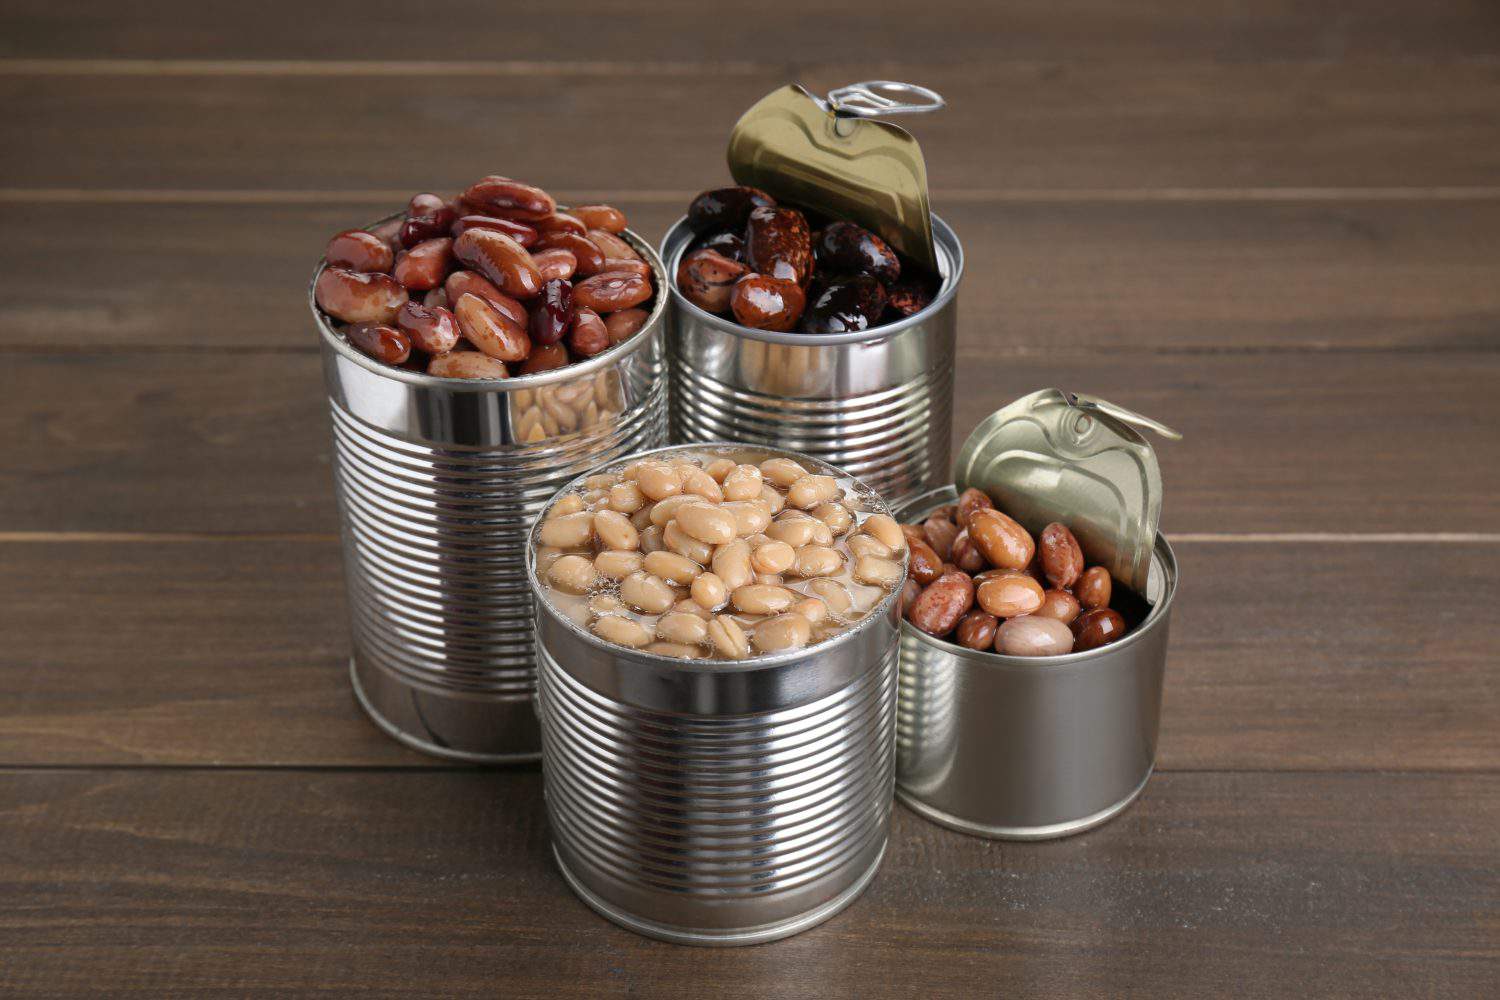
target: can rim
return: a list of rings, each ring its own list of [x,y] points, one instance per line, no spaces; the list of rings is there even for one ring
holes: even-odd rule
[[[894,336],[922,323],[947,306],[955,296],[963,274],[965,261],[962,247],[954,232],[936,213],[931,213],[935,241],[941,263],[946,262],[950,266],[938,293],[927,307],[898,321],[865,330],[839,334],[815,334],[766,331],[744,326],[707,311],[688,300],[678,289],[675,279],[678,263],[690,243],[686,213],[669,228],[663,239],[661,259],[668,273],[667,283],[673,303],[695,319],[722,332],[770,343],[809,347],[834,346],[875,342]]]
[[[559,499],[591,476],[618,465],[672,452],[706,452],[714,450],[753,451],[764,453],[766,458],[785,457],[811,464],[815,468],[851,479],[861,494],[874,508],[869,512],[891,514],[891,509],[882,497],[857,477],[831,464],[799,452],[767,446],[721,441],[709,441],[665,446],[622,456],[588,470],[561,486],[543,505],[528,534],[525,557],[528,581],[538,601],[545,604],[554,619],[588,644],[612,656],[626,658],[641,666],[665,666],[697,673],[745,673],[786,665],[832,649],[867,630],[888,614],[906,579],[909,551],[902,555],[902,579],[849,630],[816,644],[789,651],[735,660],[669,657],[609,642],[589,632],[559,610],[548,598],[546,589],[538,577],[535,557],[543,514]]]
[[[670,296],[661,294],[660,289],[668,284],[661,260],[654,247],[632,230],[627,229],[616,235],[626,239],[651,267],[656,280],[655,305],[639,331],[626,340],[588,359],[545,372],[495,379],[470,379],[436,376],[386,365],[357,350],[342,337],[316,303],[315,288],[317,280],[327,266],[326,257],[320,256],[307,289],[308,303],[323,342],[342,356],[377,375],[414,386],[444,389],[448,391],[505,392],[540,387],[589,375],[610,366],[617,360],[639,349],[651,339],[647,332],[659,322]],[[404,216],[404,212],[395,212],[363,227],[367,231]]]

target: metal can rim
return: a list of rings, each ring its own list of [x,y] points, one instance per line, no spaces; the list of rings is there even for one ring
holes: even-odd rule
[[[764,452],[767,457],[785,457],[808,463],[821,470],[852,479],[862,493],[878,505],[871,513],[891,513],[890,507],[882,497],[859,479],[831,464],[799,452],[767,446],[721,441],[713,441],[665,446],[620,457],[581,474],[558,489],[543,505],[528,534],[525,557],[528,580],[538,600],[544,603],[553,618],[590,645],[610,655],[645,666],[666,667],[697,673],[749,673],[764,669],[774,669],[836,648],[872,627],[888,613],[901,591],[907,572],[908,554],[903,554],[901,580],[852,628],[820,643],[780,653],[750,657],[736,661],[705,658],[692,659],[663,656],[605,641],[582,627],[558,609],[546,596],[546,590],[537,573],[535,556],[543,515],[561,496],[577,487],[587,478],[615,466],[673,452],[697,452],[717,449]]]
[[[808,347],[845,345],[877,342],[900,333],[922,322],[948,305],[956,295],[963,274],[965,261],[962,247],[955,233],[936,213],[931,213],[935,240],[941,256],[945,254],[951,269],[938,293],[927,307],[901,320],[862,331],[839,334],[784,333],[760,330],[744,326],[702,309],[682,295],[675,283],[677,264],[691,240],[681,234],[686,233],[686,213],[669,228],[663,239],[660,259],[667,271],[667,286],[673,302],[695,318],[722,332],[770,343]]]
[[[333,327],[316,303],[315,294],[316,282],[327,265],[326,258],[320,256],[307,290],[308,304],[323,341],[341,355],[375,374],[411,385],[462,392],[508,392],[545,386],[588,375],[611,366],[617,360],[641,348],[651,338],[647,333],[660,319],[671,296],[659,293],[668,284],[661,260],[654,247],[633,230],[627,229],[620,233],[651,267],[656,280],[655,305],[639,331],[626,340],[586,360],[549,371],[500,379],[464,379],[430,375],[386,365],[353,348]],[[403,212],[397,212],[377,220],[363,228],[367,230],[405,216]]]

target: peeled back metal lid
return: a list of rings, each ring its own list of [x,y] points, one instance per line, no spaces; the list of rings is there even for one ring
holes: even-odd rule
[[[764,97],[744,114],[731,132],[727,153],[730,172],[737,183],[762,189],[776,198],[859,223],[935,275],[939,270],[933,242],[925,162],[919,145],[910,132],[875,117],[936,111],[945,105],[940,95],[930,89],[893,81],[871,81],[838,88],[821,100],[799,85],[789,84]]]
[[[973,487],[986,491],[999,508],[1036,535],[1050,522],[1063,522],[1072,531],[1089,561],[1103,566],[1137,593],[1145,594],[1160,516],[1162,483],[1156,454],[1139,430],[1149,430],[1174,441],[1182,436],[1167,426],[1101,399],[1047,388],[1014,401],[979,424],[963,444],[955,465],[955,484],[960,491]]]

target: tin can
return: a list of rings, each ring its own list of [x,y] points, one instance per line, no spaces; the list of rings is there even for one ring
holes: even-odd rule
[[[612,921],[644,935],[678,943],[719,946],[752,944],[783,938],[824,921],[852,902],[872,878],[885,851],[892,805],[898,636],[897,588],[849,631],[808,649],[732,662],[668,658],[603,642],[554,606],[537,578],[533,546],[528,549],[528,569],[536,594],[539,672],[538,711],[542,724],[544,786],[554,852],[564,878],[585,903]],[[796,454],[767,449],[833,475],[840,473]],[[867,510],[884,511],[878,498],[866,493]],[[706,447],[661,449],[657,455]]]
[[[658,292],[651,318],[635,337],[590,359],[553,371],[501,380],[452,380],[383,365],[349,346],[309,299],[318,326],[333,430],[333,468],[340,520],[352,635],[351,677],[356,698],[379,728],[406,745],[436,756],[473,762],[514,762],[540,758],[540,738],[533,702],[536,679],[531,599],[525,565],[525,547],[534,517],[561,484],[611,458],[661,444],[666,432],[662,334],[667,295],[659,258],[647,243],[629,231],[621,234],[655,270]]]
[[[728,440],[785,448],[826,461],[856,476],[894,504],[949,481],[958,288],[963,272],[963,251],[953,230],[935,215],[930,218],[942,284],[930,306],[898,322],[859,332],[817,336],[750,329],[694,306],[672,283],[668,338],[673,439],[681,442]],[[683,218],[667,232],[661,255],[671,275],[695,236]]]

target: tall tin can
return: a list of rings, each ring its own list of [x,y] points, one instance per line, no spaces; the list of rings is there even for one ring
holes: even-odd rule
[[[583,901],[610,920],[644,935],[678,943],[721,946],[754,944],[786,937],[828,919],[853,901],[873,877],[885,850],[892,806],[898,641],[897,587],[850,630],[811,648],[736,661],[675,659],[603,642],[550,602],[537,575],[533,544],[528,550],[528,569],[535,587],[545,796],[555,856],[566,881]],[[766,457],[785,455],[827,474],[841,473],[794,453],[765,449]],[[886,511],[877,497],[861,488],[867,511]],[[700,448],[662,448],[656,455]]]
[[[645,241],[629,231],[621,234],[655,270],[658,296],[647,324],[631,339],[583,362],[548,372],[499,380],[449,379],[386,366],[351,348],[310,301],[319,332],[333,433],[333,461],[352,634],[351,677],[356,698],[378,727],[407,746],[438,756],[473,762],[509,762],[539,759],[540,735],[533,705],[536,678],[531,598],[524,554],[533,518],[559,485],[609,459],[663,442],[666,422],[662,331],[667,297],[659,257]]]
[[[750,329],[693,305],[672,283],[668,336],[673,440],[684,442],[730,440],[785,448],[826,461],[856,476],[894,504],[949,481],[958,288],[963,272],[963,250],[953,230],[934,214],[931,221],[941,286],[929,306],[901,321],[854,333],[818,335]],[[695,236],[683,218],[666,233],[661,254],[671,275]]]

